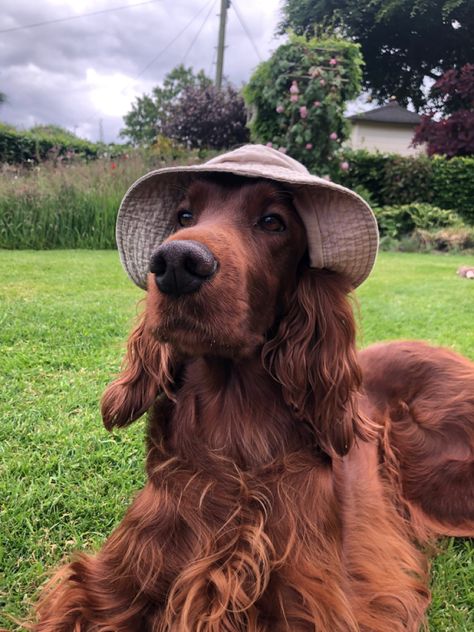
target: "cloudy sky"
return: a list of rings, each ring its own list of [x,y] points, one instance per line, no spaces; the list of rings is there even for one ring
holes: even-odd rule
[[[8,102],[0,107],[0,120],[24,128],[39,124],[55,123],[74,131],[80,136],[96,140],[101,133],[106,142],[115,141],[122,124],[122,119],[136,96],[148,92],[177,64],[184,63],[214,76],[220,0],[158,0],[146,2],[138,0],[2,0],[0,19],[0,91],[6,94]],[[261,58],[266,59],[279,42],[273,35],[279,19],[280,0],[233,0],[228,15],[224,73],[236,86],[246,81]],[[92,12],[97,14],[66,21],[62,19]],[[28,28],[23,27],[51,21],[51,23]]]

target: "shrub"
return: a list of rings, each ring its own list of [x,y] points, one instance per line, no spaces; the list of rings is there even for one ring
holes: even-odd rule
[[[78,137],[68,131],[56,126],[38,126],[28,131],[19,131],[10,126],[0,124],[0,163],[19,164],[36,164],[45,160],[62,161],[70,161],[74,159],[95,159],[103,155],[114,157],[125,154],[129,151],[129,147],[125,145],[106,145],[98,143],[93,143]]]
[[[431,182],[432,162],[427,156],[411,157],[405,157],[395,154],[385,154],[363,150],[356,151],[345,151],[344,155],[349,166],[348,170],[340,174],[338,179],[344,184],[352,188],[362,186],[368,189],[378,205],[404,204],[416,201],[423,202],[430,202],[431,192]]]
[[[259,65],[244,90],[244,97],[252,112],[250,126],[252,139],[257,142],[272,144],[303,163],[312,171],[332,175],[339,170],[341,142],[348,136],[348,124],[344,116],[344,103],[357,95],[360,89],[362,59],[358,45],[341,39],[307,39],[293,35],[289,42],[279,47],[269,60]]]
[[[337,180],[352,189],[362,187],[368,191],[375,205],[380,206],[419,203],[428,203],[444,209],[452,209],[459,213],[467,222],[474,224],[474,157],[457,157],[450,160],[442,157],[428,158],[427,156],[405,157],[394,154],[371,153],[364,150],[352,151],[346,150],[344,154],[349,170],[339,172]]]
[[[389,206],[374,209],[381,236],[387,236],[393,239],[399,239],[405,236],[410,235],[416,230],[432,230],[447,227],[463,227],[462,218],[452,211],[438,208],[428,204],[420,203],[414,203],[405,205]]]
[[[466,226],[462,227],[450,227],[435,231],[419,230],[415,231],[414,236],[420,245],[419,249],[426,250],[453,251],[460,251],[474,248],[474,229]]]
[[[163,127],[163,134],[190,148],[199,148],[222,149],[246,142],[250,136],[246,124],[247,118],[243,98],[233,87],[229,85],[222,89],[218,89],[214,86],[209,86],[204,88],[193,86],[185,88],[174,108]]]
[[[469,223],[474,225],[474,157],[455,157],[450,160],[440,157],[435,157],[431,162],[432,167],[431,186],[432,191],[431,195],[433,203],[443,208],[453,208]]]
[[[68,135],[46,133],[41,130],[21,132],[8,126],[0,125],[0,162],[14,163],[39,162],[55,155],[67,156],[68,152],[89,158],[96,158],[98,153],[98,147],[92,143],[78,138],[73,139]]]

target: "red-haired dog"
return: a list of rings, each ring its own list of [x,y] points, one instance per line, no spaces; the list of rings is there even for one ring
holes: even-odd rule
[[[287,182],[234,175],[187,173],[191,182],[170,189],[178,201],[171,211],[173,225],[164,241],[151,247],[145,312],[130,337],[123,371],[105,392],[101,405],[106,428],[128,425],[149,410],[146,486],[138,495],[119,526],[96,556],[80,555],[52,581],[38,607],[37,632],[282,632],[417,631],[422,626],[429,597],[426,559],[416,544],[441,534],[465,535],[474,534],[474,365],[452,352],[410,342],[375,345],[357,355],[355,345],[355,323],[349,298],[356,281],[353,273],[314,267],[314,239]],[[148,191],[131,189],[137,204],[155,200],[153,177]],[[122,258],[131,275],[135,274],[127,262],[122,234]],[[359,239],[349,218],[347,232]],[[374,262],[367,260],[364,277]]]

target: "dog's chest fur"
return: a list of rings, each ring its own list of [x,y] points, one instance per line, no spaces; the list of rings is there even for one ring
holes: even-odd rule
[[[225,435],[210,435],[211,443],[206,445],[206,411],[216,413],[217,400],[201,401],[199,395],[190,388],[175,405],[166,400],[151,414],[148,462],[149,481],[126,516],[124,530],[134,529],[140,542],[147,542],[147,533],[154,538],[143,549],[143,581],[136,591],[157,606],[150,614],[150,626],[159,620],[162,630],[192,629],[192,621],[209,621],[208,630],[287,630],[298,631],[314,630],[318,621],[323,630],[358,630],[365,618],[369,629],[385,630],[388,620],[396,631],[407,614],[392,587],[407,584],[405,566],[417,552],[407,543],[401,520],[387,500],[388,491],[377,475],[377,446],[366,444],[352,451],[350,458],[331,460],[325,455],[301,446],[291,451],[287,446],[265,463],[243,463],[246,456],[234,451],[239,444],[232,436],[232,455],[226,451],[226,444],[218,445]],[[242,431],[262,421],[260,413],[252,418],[251,412],[239,422]],[[264,432],[259,436],[260,455],[265,454],[261,441],[276,448]],[[222,431],[231,422],[222,411]],[[179,440],[189,443],[180,449]],[[217,416],[211,428],[218,426]],[[287,424],[276,418],[275,424]]]

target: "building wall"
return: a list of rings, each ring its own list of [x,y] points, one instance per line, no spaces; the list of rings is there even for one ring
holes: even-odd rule
[[[415,148],[410,146],[414,133],[415,126],[398,124],[381,123],[362,121],[352,121],[352,132],[347,144],[354,149],[365,149],[373,151],[377,150],[381,152],[397,153],[401,155],[413,155],[424,153],[424,146],[419,146]]]

